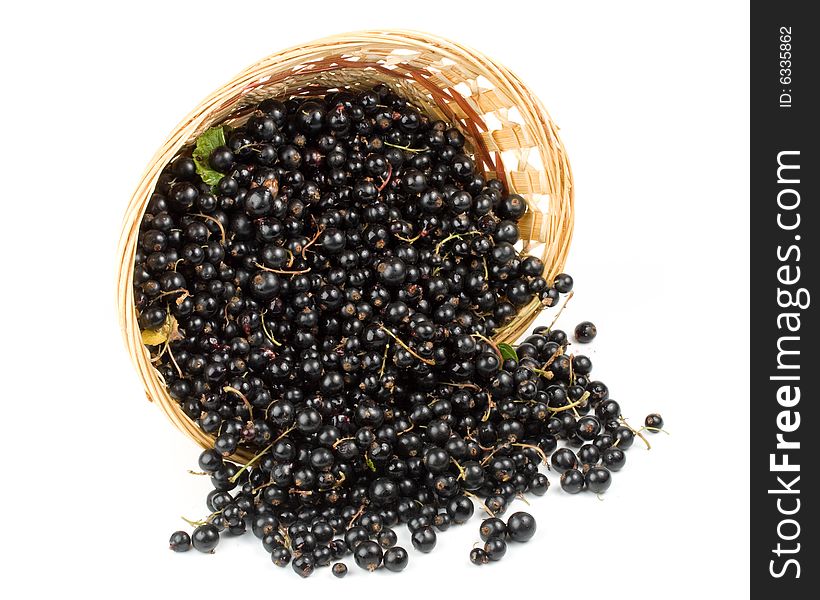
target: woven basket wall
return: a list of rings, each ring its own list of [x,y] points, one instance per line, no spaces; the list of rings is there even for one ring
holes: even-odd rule
[[[573,232],[573,193],[571,169],[556,128],[543,106],[516,75],[479,52],[434,35],[405,31],[365,31],[330,37],[273,54],[251,66],[209,96],[178,125],[152,159],[128,205],[118,252],[120,265],[117,287],[118,312],[125,344],[145,387],[148,398],[158,404],[175,426],[206,448],[211,441],[181,410],[177,402],[171,399],[151,362],[148,350],[143,344],[134,306],[132,276],[141,220],[160,173],[185,145],[192,144],[201,133],[218,123],[241,123],[248,118],[251,106],[268,97],[285,98],[296,95],[309,96],[339,88],[364,89],[383,82],[424,111],[457,126],[467,138],[467,148],[487,175],[504,181],[508,191],[523,195],[530,208],[519,224],[525,251],[543,258],[548,282],[563,269]],[[541,309],[537,299],[521,310],[515,320],[497,332],[496,341],[513,342],[526,331]]]

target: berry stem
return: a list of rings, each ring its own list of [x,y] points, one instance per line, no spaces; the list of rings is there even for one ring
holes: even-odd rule
[[[180,518],[193,527],[198,527],[209,523],[213,517],[214,517],[222,513],[221,509],[220,511],[216,511],[212,513],[204,519],[200,520],[194,521],[182,516]]]
[[[555,360],[559,356],[563,354],[563,347],[559,347],[550,357],[541,368],[542,370],[548,368]]]
[[[532,444],[522,443],[512,443],[511,445],[515,447],[519,447],[528,448],[532,449],[538,453],[542,460],[543,464],[548,464],[548,458],[546,454],[542,449],[537,446]]]
[[[367,505],[367,501],[363,501],[360,506],[357,512],[353,516],[349,522],[347,528],[350,529],[354,524],[359,517],[363,514],[365,509]]]
[[[253,408],[250,402],[244,394],[239,390],[231,386],[223,386],[223,391],[228,393],[232,393],[240,397],[243,402],[248,409],[252,417],[252,412]]]
[[[428,359],[424,358],[417,354],[414,350],[391,331],[387,328],[380,324],[379,323],[379,328],[381,329],[390,336],[400,345],[406,350],[413,356],[426,364],[431,365],[437,364],[432,359]]]
[[[428,148],[412,148],[408,146],[403,146],[386,142],[382,142],[386,146],[396,148],[409,152],[414,153],[424,152],[428,150]]]
[[[283,539],[285,543],[285,547],[289,549],[289,550],[293,550],[292,549],[291,539],[287,531],[287,528],[284,528],[280,526],[279,528],[279,532],[283,537]]]
[[[499,451],[503,449],[509,448],[510,444],[509,442],[505,442],[493,448],[491,452],[486,456],[482,460],[480,464],[483,466],[485,466],[495,454]]]
[[[415,424],[413,423],[408,427],[397,433],[397,436],[399,436],[408,432],[414,429],[415,428]]]
[[[180,379],[184,379],[185,377],[183,373],[174,356],[170,346],[170,335],[169,339],[165,341],[168,353],[171,360],[175,367],[177,372],[179,375]]]
[[[304,274],[310,272],[311,270],[309,267],[305,269],[297,270],[293,271],[278,269],[269,268],[257,262],[254,262],[254,265],[258,268],[262,270],[279,274],[288,275],[293,275]]]
[[[421,238],[424,232],[425,231],[423,231],[418,234],[412,238],[406,238],[397,234],[394,234],[395,237],[400,240],[412,245],[414,242]]]
[[[303,247],[301,253],[302,258],[305,259],[305,254],[308,248],[316,242],[324,230],[325,229],[323,225],[318,225],[317,231],[314,235]]]
[[[589,397],[590,395],[589,391],[585,391],[582,395],[577,401],[573,402],[561,407],[554,408],[548,407],[548,410],[553,413],[562,412],[567,410],[574,409],[576,406],[583,405]]]
[[[267,328],[265,323],[264,316],[267,311],[263,311],[261,314],[261,322],[263,331],[268,339],[276,346],[281,346],[282,344],[275,339],[270,333]]]
[[[618,417],[622,423],[636,435],[642,439],[646,446],[647,450],[651,450],[651,445],[646,437],[642,434],[641,430],[636,430],[632,427],[629,424],[622,415]]]
[[[476,495],[471,492],[464,490],[465,495],[474,499],[477,501],[485,512],[492,517],[496,517],[495,513],[487,507],[483,500],[482,500]]]
[[[526,505],[531,506],[529,501],[526,498],[523,493],[519,492],[520,493],[516,494],[516,498],[519,499],[525,503]]]
[[[496,407],[496,405],[489,392],[487,392],[488,404],[487,408],[485,412],[482,417],[482,422],[486,422],[489,418],[492,410]]]
[[[481,391],[480,386],[472,383],[465,383],[447,382],[443,382],[439,385],[443,385],[451,387],[471,389],[477,391]]]
[[[253,488],[253,493],[256,494],[257,492],[262,490],[273,485],[275,485],[275,482],[271,481],[268,482]]]
[[[546,331],[551,332],[553,327],[562,313],[570,299],[574,296],[574,291],[570,291],[566,297],[563,303],[559,309],[553,320]]]
[[[151,357],[151,362],[154,363],[158,362],[162,357],[168,349],[169,345],[168,345],[167,341],[163,344],[162,349],[157,355]],[[163,384],[165,384],[164,382],[163,380]]]
[[[183,288],[162,292],[156,296],[151,300],[152,303],[159,299],[164,297],[182,292],[182,295],[176,299],[175,303],[179,306],[185,299],[191,295],[187,289]]]
[[[279,441],[289,433],[295,429],[295,425],[284,431],[264,448],[260,452],[255,455],[244,465],[229,479],[231,483],[235,483],[241,474],[254,464]]]
[[[455,465],[459,472],[459,476],[456,478],[461,480],[465,479],[466,470],[456,459],[451,457],[450,459],[453,464]]]
[[[389,341],[385,347],[384,356],[383,354],[383,359],[379,373],[380,379],[384,374],[384,370],[385,372],[387,358],[390,345]]]
[[[221,222],[217,219],[211,216],[201,213],[194,213],[192,216],[200,217],[214,222],[218,226],[221,233],[221,242],[223,246],[225,245],[227,240],[226,235],[225,229]]]
[[[473,337],[480,339],[485,342],[493,348],[498,357],[501,364],[503,364],[504,360],[503,356],[498,346],[494,341],[480,333],[473,333],[472,336]]]
[[[387,185],[391,178],[393,172],[392,165],[389,161],[388,164],[388,170],[386,178],[383,181],[381,185],[377,188],[379,192],[382,192]]]
[[[465,236],[472,235],[478,235],[481,233],[478,231],[470,231],[463,233],[457,233],[451,234],[446,237],[439,242],[438,243],[435,248],[435,254],[439,256],[441,248],[445,243],[454,239],[461,239]]]
[[[550,371],[546,371],[544,370],[531,367],[529,367],[533,372],[537,373],[543,377],[548,380],[550,380],[554,378],[554,374]]]

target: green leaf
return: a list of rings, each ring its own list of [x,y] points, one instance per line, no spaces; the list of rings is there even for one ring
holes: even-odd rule
[[[212,169],[209,164],[209,158],[214,149],[226,144],[224,130],[222,126],[209,129],[197,138],[195,147],[192,156],[198,174],[206,184],[213,187],[219,183],[224,175]]]
[[[173,341],[178,334],[178,325],[176,320],[172,315],[168,315],[165,322],[159,329],[153,330],[141,330],[141,336],[143,344],[150,346],[157,346],[163,344],[170,339]]]
[[[505,360],[509,359],[513,359],[517,363],[519,360],[516,351],[514,347],[505,343],[501,343],[497,345],[500,352],[502,356]]]

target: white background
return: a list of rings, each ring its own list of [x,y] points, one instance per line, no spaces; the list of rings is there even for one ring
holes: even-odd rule
[[[5,528],[2,544],[5,598],[75,591],[88,598],[211,597],[257,593],[262,598],[298,593],[407,598],[429,593],[447,597],[650,597],[745,597],[748,593],[748,290],[748,10],[743,2],[689,2],[678,8],[659,2],[273,2],[25,3],[4,16],[2,115],[2,339],[4,472],[1,499]],[[510,67],[540,96],[559,126],[574,168],[577,205],[575,237],[567,270],[576,277],[576,294],[560,323],[569,328],[582,318],[596,321],[600,334],[589,350],[595,369],[635,423],[651,411],[662,411],[671,435],[655,434],[651,453],[636,443],[605,497],[565,495],[553,476],[550,493],[531,504],[540,531],[528,545],[511,547],[506,560],[479,570],[466,557],[477,536],[478,520],[439,536],[439,548],[428,556],[411,551],[411,564],[404,576],[370,575],[356,569],[340,583],[325,568],[306,581],[273,566],[255,538],[224,539],[215,555],[173,555],[166,548],[168,535],[183,524],[178,516],[203,517],[207,480],[186,474],[198,452],[146,399],[119,337],[114,308],[115,249],[124,207],[144,167],[174,125],[206,95],[253,61],[271,52],[324,35],[369,27],[403,27],[434,31],[480,49]]]

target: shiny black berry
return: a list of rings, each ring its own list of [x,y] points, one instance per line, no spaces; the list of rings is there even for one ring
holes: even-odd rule
[[[188,533],[183,531],[177,531],[172,534],[169,541],[169,546],[172,551],[177,552],[187,552],[191,547],[191,539]]]
[[[473,548],[470,552],[469,556],[472,563],[479,566],[482,565],[486,565],[490,560],[487,554],[483,548]]]
[[[611,471],[619,471],[624,465],[626,461],[625,453],[619,448],[610,447],[602,453],[602,459],[604,466],[608,468]]]
[[[399,546],[394,546],[385,551],[383,558],[384,569],[394,572],[399,572],[405,569],[409,561],[409,557],[407,551],[403,548]]]
[[[568,469],[561,475],[560,482],[561,486],[564,491],[571,494],[576,494],[582,491],[584,487],[584,475],[576,469]]]
[[[315,563],[312,554],[303,554],[294,558],[291,562],[292,569],[301,577],[304,578],[310,577],[313,573],[315,568]]]
[[[412,533],[411,540],[414,547],[417,550],[424,553],[428,553],[432,551],[436,545],[437,539],[436,533],[432,527],[426,526]]]
[[[353,551],[355,563],[361,568],[373,572],[381,565],[383,557],[383,552],[381,547],[375,542],[369,540],[365,540],[358,544]]]
[[[271,553],[271,559],[274,565],[281,567],[284,567],[288,565],[291,559],[291,553],[289,549],[285,547],[281,546],[280,547],[274,548]]]
[[[597,328],[591,321],[584,321],[576,325],[574,332],[575,338],[579,343],[589,343],[597,336]]]
[[[664,423],[663,419],[660,414],[656,413],[648,414],[645,420],[645,425],[646,429],[653,433],[657,433],[659,431],[663,428]]]
[[[212,553],[219,543],[219,531],[215,525],[208,523],[197,527],[194,531],[191,537],[193,548],[204,553]]]
[[[499,518],[492,517],[482,521],[479,530],[480,536],[483,541],[486,541],[494,537],[505,537],[507,534],[507,525]]]
[[[510,539],[516,542],[525,542],[531,539],[534,535],[536,531],[536,521],[529,513],[523,512],[517,512],[509,516],[507,523],[507,532]]]
[[[377,540],[380,546],[385,549],[388,549],[396,545],[398,539],[396,534],[394,530],[389,528],[385,528],[380,532],[378,533]]]
[[[574,452],[568,448],[560,448],[551,455],[550,460],[552,467],[559,472],[563,472],[569,469],[575,469],[578,465],[578,460]]]
[[[565,273],[557,274],[554,280],[553,285],[557,291],[563,294],[569,293],[573,287],[573,278],[569,275]]]
[[[494,537],[485,542],[483,549],[487,557],[491,561],[499,561],[506,553],[507,545],[504,539],[499,537]]]
[[[585,484],[590,491],[597,493],[603,493],[611,486],[611,474],[609,470],[603,467],[593,467],[587,471],[585,477]]]

